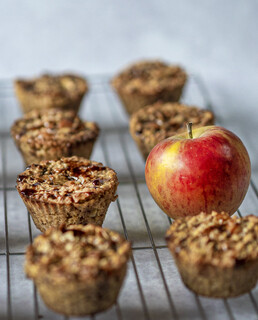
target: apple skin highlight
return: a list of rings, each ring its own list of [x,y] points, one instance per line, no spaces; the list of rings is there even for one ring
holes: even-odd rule
[[[247,150],[239,138],[232,132],[224,128],[216,126],[208,126],[199,128],[193,130],[193,139],[189,138],[188,133],[177,135],[164,140],[159,143],[153,148],[148,157],[146,162],[145,171],[146,184],[152,196],[161,209],[168,215],[174,219],[187,216],[192,216],[202,212],[211,213],[213,210],[219,212],[224,211],[232,214],[238,209],[246,194],[250,182],[251,168],[250,159]]]

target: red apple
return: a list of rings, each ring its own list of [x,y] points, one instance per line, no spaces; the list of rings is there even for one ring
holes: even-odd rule
[[[164,212],[174,219],[198,214],[202,211],[208,213],[215,211],[219,212],[224,211],[232,214],[238,209],[246,194],[250,182],[251,168],[250,159],[247,150],[239,138],[232,132],[222,127],[216,126],[205,126],[207,127],[196,128],[192,132],[173,136],[158,143],[152,150],[147,159],[145,170],[145,177],[148,188],[152,196],[156,202]]]

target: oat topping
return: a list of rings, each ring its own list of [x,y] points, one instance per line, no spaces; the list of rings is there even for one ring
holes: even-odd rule
[[[68,74],[62,75],[56,75],[46,74],[31,80],[17,79],[16,84],[22,87],[26,91],[31,91],[33,94],[42,96],[47,95],[52,95],[53,97],[66,96],[71,98],[75,95],[81,94],[87,90],[87,86],[86,82],[83,78],[73,75]]]
[[[64,151],[73,145],[82,142],[91,141],[96,139],[99,133],[99,128],[95,122],[84,122],[72,111],[62,111],[55,109],[48,109],[46,110],[34,110],[25,114],[22,118],[16,121],[13,125],[11,129],[12,136],[21,143],[29,144],[31,149],[36,150],[46,150],[60,145]]]
[[[212,112],[207,110],[203,110],[196,107],[175,103],[164,103],[159,102],[151,106],[148,106],[140,110],[131,117],[130,124],[131,131],[141,139],[145,141],[146,144],[149,144],[153,147],[160,141],[176,134],[186,131],[186,122],[192,122],[195,128],[202,126],[214,124],[214,116]]]
[[[130,254],[130,243],[117,233],[110,230],[92,225],[83,226],[81,225],[72,225],[68,227],[62,226],[57,229],[53,228],[48,229],[45,233],[39,236],[34,240],[32,245],[28,247],[26,256],[28,275],[32,278],[43,272],[50,272],[58,277],[71,277],[80,280],[97,277],[100,273],[108,273],[120,269],[127,261]]]
[[[226,213],[219,213],[213,212],[209,215],[202,213],[196,216],[176,220],[169,229],[166,237],[169,247],[173,253],[181,258],[185,258],[189,263],[206,264],[221,267],[227,267],[238,266],[247,261],[258,259],[258,216],[251,215],[241,218],[235,216],[231,217]]]
[[[115,88],[123,88],[124,91],[131,92],[140,92],[148,94],[153,94],[153,92],[157,92],[161,91],[165,88],[174,88],[180,86],[185,83],[187,77],[185,72],[179,66],[171,65],[158,61],[143,61],[137,63],[130,66],[113,79],[112,83]]]
[[[59,160],[42,161],[38,164],[33,164],[27,168],[24,172],[17,176],[17,189],[21,194],[36,200],[58,203],[62,203],[66,204],[73,203],[82,203],[91,199],[102,196],[106,191],[113,190],[114,186],[119,185],[115,171],[97,162],[74,156],[69,158],[62,158]],[[116,196],[114,196],[112,200],[116,200]]]

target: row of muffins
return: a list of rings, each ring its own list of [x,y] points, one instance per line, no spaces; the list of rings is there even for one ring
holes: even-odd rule
[[[177,102],[180,98],[187,80],[187,74],[181,67],[154,60],[155,61],[142,61],[131,65],[112,79],[111,84],[116,91],[130,117],[130,132],[145,160],[151,150],[159,141],[184,130],[186,122],[192,122],[195,127],[214,124],[214,116],[212,112],[192,106],[187,106]],[[25,158],[28,157],[29,151],[23,151],[30,148],[30,153],[34,152],[31,138],[28,146],[27,130],[35,130],[32,135],[37,135],[37,129],[44,131],[37,140],[37,146],[45,146],[53,141],[52,135],[59,132],[57,139],[58,143],[62,145],[62,152],[57,153],[57,142],[47,152],[42,149],[37,153],[45,153],[44,155],[25,160],[26,164],[45,159],[53,159],[73,155],[89,157],[93,145],[98,135],[98,127],[96,123],[84,123],[85,128],[80,124],[78,128],[79,119],[75,118],[80,106],[83,96],[90,90],[86,80],[78,76],[66,74],[61,76],[44,75],[38,78],[30,80],[19,79],[15,83],[16,94],[25,113],[34,110],[39,110],[24,116],[23,121],[19,121],[12,127],[12,136]],[[87,127],[87,133],[83,140],[84,145],[89,140],[88,153],[84,153],[85,148],[78,149],[82,141],[81,136],[76,139],[75,130],[83,132]],[[41,129],[32,123],[33,118],[42,122]],[[56,117],[55,112],[50,113],[51,108],[63,110]],[[66,147],[72,144],[69,140],[73,140],[73,145],[77,144],[76,148]],[[72,110],[74,114],[64,113],[65,110]],[[65,132],[68,137],[68,141],[64,138]],[[76,127],[72,122],[78,122]],[[65,140],[67,145],[63,146]]]
[[[27,165],[33,164],[28,170],[30,176],[35,170],[37,178],[45,182],[47,176],[51,176],[43,163],[45,175],[41,173],[42,165],[36,165],[42,160],[51,160],[74,155],[88,159],[91,154],[94,144],[99,134],[99,126],[93,122],[83,122],[76,114],[83,96],[88,90],[87,82],[83,78],[73,75],[54,76],[44,75],[36,79],[28,80],[17,80],[15,84],[17,96],[23,109],[26,113],[23,118],[16,121],[11,129],[11,134]],[[187,77],[183,69],[177,66],[171,66],[158,61],[148,61],[135,64],[113,78],[112,83],[123,101],[122,95],[127,95],[126,100],[130,100],[132,105],[136,105],[140,110],[134,112],[130,120],[130,131],[145,159],[151,149],[161,140],[183,130],[185,122],[191,121],[195,126],[208,125],[214,123],[214,115],[209,111],[172,102],[157,102],[153,105],[145,107],[146,103],[154,102],[158,99],[169,100],[179,100]],[[35,192],[25,184],[27,174],[23,173],[18,179],[18,183],[24,182],[20,194],[34,220],[36,221],[37,211],[27,200],[27,195]],[[94,219],[82,218],[82,214],[77,220],[73,218],[65,219],[66,215],[55,217],[51,214],[49,219],[45,219],[44,230],[49,226],[57,226],[62,222],[72,221],[76,223],[88,223]],[[69,184],[74,185],[77,178],[71,175]],[[128,111],[133,110],[126,103],[125,106]],[[37,220],[36,224],[39,228],[44,229]],[[54,200],[59,199],[60,193],[58,197],[51,195]],[[63,166],[65,160],[56,165]],[[116,182],[111,185],[116,189]],[[45,186],[43,192],[45,199],[48,193],[44,194]],[[66,194],[71,195],[70,188]],[[76,162],[69,158],[68,162]],[[58,179],[51,177],[52,181]],[[38,177],[39,171],[42,176]],[[42,207],[40,210],[46,212]],[[68,202],[69,197],[64,201]],[[137,98],[141,103],[137,102]],[[97,181],[105,181],[101,179]]]
[[[63,156],[68,156],[75,155],[87,158],[90,158],[94,144],[99,136],[100,128],[96,122],[82,121],[74,111],[66,110],[50,109],[48,110],[33,110],[25,114],[23,118],[16,120],[11,129],[11,134],[15,142],[23,157],[26,164],[34,163],[43,160],[59,159]],[[185,124],[190,121],[195,128],[214,124],[214,116],[211,111],[178,103],[169,103],[157,102],[154,104],[143,108],[133,114],[130,119],[130,133],[145,160],[151,151],[158,142],[175,134],[180,133],[185,131]]]
[[[147,141],[145,149],[138,144],[140,149],[144,149],[143,156],[146,157],[151,149],[151,144],[155,144],[162,139],[173,134],[174,130],[183,130],[184,121],[189,121],[189,115],[191,115],[191,121],[198,125],[202,125],[211,124],[214,118],[212,113],[208,111],[204,111],[197,108],[185,106],[181,105],[177,103],[160,103],[147,107],[140,106],[142,108],[131,117],[130,130],[133,137],[134,127],[137,133],[136,137],[143,141]],[[197,266],[201,266],[195,274],[190,272],[187,276],[183,276],[184,272],[183,267],[186,267],[188,261],[183,261],[182,266],[181,266],[180,262],[176,262],[182,275],[182,278],[186,285],[198,293],[210,296],[224,297],[237,295],[247,291],[256,283],[257,279],[257,272],[253,272],[252,283],[250,283],[250,279],[245,278],[243,275],[244,269],[243,268],[239,271],[243,278],[243,283],[247,280],[246,286],[241,285],[237,286],[236,290],[232,290],[228,289],[235,283],[233,277],[228,276],[229,280],[224,287],[222,285],[218,285],[217,291],[212,289],[214,280],[214,272],[207,273],[206,279],[203,283],[201,282],[197,285],[192,284],[191,280],[187,281],[188,277],[191,279],[200,278],[200,275],[203,270],[203,265],[197,263]],[[50,176],[49,185],[45,190],[48,188],[56,187],[56,183],[55,176],[59,179],[59,175],[62,171],[63,163],[61,162],[66,162],[70,163],[71,160],[72,162],[83,161],[84,160],[74,157],[69,159],[65,158],[60,160],[56,168],[50,170],[50,175],[49,174],[48,168],[38,168],[39,175],[43,180],[47,177]],[[181,239],[181,230],[179,233],[177,229],[173,230],[172,228],[175,238],[171,237],[169,231],[167,237],[168,241],[168,245],[176,259],[179,255],[178,256],[178,252],[183,252],[183,251],[178,244],[174,246],[173,243],[178,240],[174,240],[177,239]],[[68,179],[68,186],[72,180],[72,185],[76,185],[76,181],[80,183],[85,177],[81,177],[80,174],[78,175],[77,169],[74,175],[74,169],[66,171],[67,167],[66,166],[64,175],[64,179]],[[27,191],[31,190],[26,183],[28,178],[32,175],[35,168],[32,166],[34,168],[29,168],[25,178],[23,174],[19,178],[23,189],[21,190],[25,193],[30,193],[34,194],[34,191]],[[250,218],[251,230],[251,234],[254,234],[253,238],[251,238],[251,242],[254,246],[256,240],[255,237],[255,233],[257,236],[257,219],[255,222],[255,218]],[[51,197],[49,198],[45,193],[45,191],[41,193],[41,196],[54,200],[50,207],[53,207],[53,203],[58,202],[63,194],[59,190],[55,190],[55,198],[53,198],[51,192],[50,193]],[[35,267],[35,265],[41,265],[41,262],[34,264],[33,255],[29,256],[33,261],[32,265],[30,259],[28,259],[27,270],[27,274],[33,278],[33,273],[30,274],[31,266]],[[78,167],[82,167],[83,175],[86,173],[86,177],[91,170],[86,166],[92,166],[92,164],[86,164],[84,163]],[[189,236],[194,229],[192,224],[193,223],[189,222],[190,228],[185,228],[185,240]],[[68,299],[65,304],[70,306],[70,309],[65,314],[73,314],[77,311],[75,306],[72,312],[71,310],[71,306],[76,302],[70,303],[72,301]],[[204,228],[209,222],[211,225],[211,221],[207,221],[206,216],[204,216],[198,219],[198,224],[203,224]],[[243,231],[239,232],[240,236],[237,241],[233,246],[239,242],[243,241],[242,237],[246,236],[246,223],[244,228],[243,226]],[[233,223],[230,217],[224,214],[227,219],[225,217],[225,224],[233,225]],[[203,243],[203,234],[196,232],[195,236],[200,238],[200,242]],[[183,245],[187,248],[188,252],[192,252],[192,245],[190,241],[188,245]],[[189,223],[186,221],[179,221],[178,224],[178,230],[183,225]],[[37,250],[38,245],[34,247],[36,255],[42,256],[42,252]],[[141,78],[142,76],[141,72],[139,71],[133,71],[132,73]],[[201,259],[198,256],[198,250],[196,250],[195,255],[195,263]],[[56,308],[57,311],[65,312],[61,303],[58,311],[57,306]],[[139,81],[135,81],[136,83],[132,84],[131,88],[139,86]],[[214,222],[217,218],[218,222],[221,219],[214,217],[220,214],[213,213],[213,218]],[[74,187],[70,186],[71,190],[70,194],[66,199],[69,203],[69,199],[72,192]],[[221,271],[223,277],[224,270],[223,269],[220,270],[217,265],[214,270]],[[57,232],[60,236],[60,229],[58,232],[54,229],[48,233],[51,234]],[[217,240],[216,248],[220,245],[221,239],[216,239],[215,244]],[[257,265],[257,251],[256,253],[256,265],[251,266],[253,271]],[[43,258],[46,253],[46,257],[48,257],[49,251],[44,252],[43,248]],[[199,253],[202,254],[206,252],[204,247]],[[138,122],[134,120],[134,125],[131,125],[133,119],[140,119]],[[235,261],[238,261],[239,256],[236,253],[235,257]],[[214,229],[218,229],[218,224],[214,223]],[[235,250],[235,252],[241,252],[242,256],[244,250]],[[90,302],[91,306],[98,304],[95,300],[95,304]],[[98,181],[103,179],[98,177],[97,179],[93,179]],[[51,215],[53,216],[56,210],[53,210]],[[229,273],[234,271],[234,266],[229,272]],[[242,224],[238,222],[235,223],[237,226]],[[60,215],[60,209],[57,209],[58,214]],[[48,292],[46,285],[44,291]],[[51,302],[46,302],[47,304],[51,306]],[[73,163],[72,167],[75,168],[77,167]],[[91,192],[90,190],[86,190],[85,193]],[[80,313],[81,314],[85,314],[85,310]],[[225,282],[222,277],[221,283]],[[44,295],[48,296],[51,294],[47,293]],[[96,312],[96,308],[95,310],[90,312],[92,313]],[[138,92],[135,89],[131,92]],[[35,184],[38,182],[35,181],[31,184]],[[64,287],[64,282],[60,285]],[[54,301],[54,297],[49,299]],[[75,242],[80,240],[76,238]],[[246,257],[251,261],[250,257]],[[207,282],[207,278],[211,280]],[[255,223],[251,224],[252,220]],[[224,253],[221,251],[221,256]],[[58,224],[62,222],[59,220]],[[47,238],[51,236],[48,234]],[[63,295],[61,300],[62,300],[64,299]],[[80,236],[83,235],[79,232]],[[226,240],[229,241],[230,237]],[[128,255],[129,249],[126,254]],[[149,152],[147,148],[150,148]],[[37,184],[35,188],[38,188]],[[249,224],[249,218],[247,218]],[[206,290],[202,289],[206,287]],[[59,295],[56,292],[55,295]],[[88,296],[87,299],[91,299]],[[175,225],[174,223],[171,228]],[[50,225],[54,222],[52,221]],[[241,287],[241,290],[238,288]],[[145,73],[144,77],[146,77]],[[55,163],[53,166],[55,167]],[[78,227],[79,229],[82,227]],[[247,235],[249,234],[247,231]]]
[[[26,254],[25,272],[29,278],[33,279],[41,296],[48,307],[55,311],[63,314],[81,316],[95,313],[106,309],[116,302],[126,272],[127,264],[131,251],[130,243],[115,232],[101,227],[111,201],[115,201],[118,181],[115,171],[95,161],[89,160],[94,144],[99,134],[99,126],[93,122],[83,122],[77,115],[82,98],[88,87],[84,79],[72,75],[56,76],[44,75],[38,79],[27,81],[20,80],[16,82],[16,93],[25,114],[23,118],[16,121],[11,129],[12,136],[28,168],[17,177],[17,189],[29,212],[37,228],[44,233],[36,238],[28,248]]]
[[[187,80],[187,75],[181,67],[169,64],[159,61],[142,61],[134,64],[125,69],[112,79],[111,84],[116,91],[123,102],[127,112],[131,114],[143,107],[154,103],[159,100],[174,102],[180,99],[184,86]],[[83,78],[77,75],[68,74],[60,75],[52,75],[46,74],[34,79],[17,79],[15,82],[15,91],[24,112],[30,111],[34,109],[47,109],[52,108],[66,110],[71,110],[78,112],[82,99],[89,89],[87,81]]]

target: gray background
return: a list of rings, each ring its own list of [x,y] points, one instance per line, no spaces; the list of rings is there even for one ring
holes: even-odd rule
[[[257,123],[258,93],[258,1],[252,0],[182,0],[178,1],[152,0],[135,0],[129,1],[107,0],[81,0],[71,1],[63,0],[27,1],[12,0],[0,2],[0,78],[35,75],[45,71],[60,71],[69,70],[89,74],[115,73],[127,64],[140,58],[160,58],[183,65],[188,71],[202,76],[208,89],[213,103],[216,107],[223,108],[223,124],[241,136],[244,142],[249,135],[258,135]],[[251,147],[257,149],[256,145]]]
[[[150,57],[160,57],[173,62],[179,62],[188,69],[202,74],[208,79],[219,82],[224,86],[242,88],[241,93],[251,93],[255,86],[253,81],[257,81],[258,61],[258,1],[222,0],[214,0],[146,1],[84,0],[68,1],[64,0],[26,1],[11,0],[0,2],[0,19],[1,23],[0,34],[1,51],[0,76],[5,77],[35,74],[45,70],[61,71],[65,69],[74,70],[89,73],[112,73],[127,63],[139,58]]]

